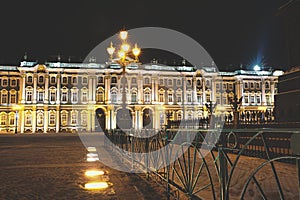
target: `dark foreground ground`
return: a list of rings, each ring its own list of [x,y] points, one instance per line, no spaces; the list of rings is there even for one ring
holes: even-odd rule
[[[132,199],[136,200],[143,199],[165,199],[164,188],[148,180],[142,176],[138,176],[134,174],[120,172],[105,166],[100,163],[86,163],[86,157],[87,151],[76,134],[61,134],[19,135],[0,135],[0,199],[14,200],[17,199],[28,199],[32,200],[39,199],[82,199]],[[105,180],[107,180],[113,185],[105,190],[88,191],[83,187],[88,181],[84,174],[87,169],[96,167],[106,172]]]

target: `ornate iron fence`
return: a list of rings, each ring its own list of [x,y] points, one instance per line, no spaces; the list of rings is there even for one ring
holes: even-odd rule
[[[218,141],[215,130],[206,129],[200,130],[181,130],[169,129],[167,130],[145,130],[141,131],[131,130],[122,131],[118,130],[106,131],[106,136],[113,144],[118,146],[123,151],[115,152],[122,154],[122,158],[129,163],[129,167],[137,168],[144,172],[166,188],[167,199],[220,199],[224,200],[233,199],[299,199],[300,174],[300,159],[298,149],[292,149],[292,143],[297,147],[295,138],[300,138],[300,130],[238,130],[232,131],[223,130]],[[136,152],[129,156],[125,152]],[[185,140],[180,140],[180,137],[185,137]],[[178,141],[187,141],[183,143],[178,143]],[[140,153],[150,153],[151,154],[137,154]]]

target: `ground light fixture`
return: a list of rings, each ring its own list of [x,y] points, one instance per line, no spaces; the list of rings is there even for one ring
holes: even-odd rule
[[[109,184],[106,182],[88,182],[90,183],[86,183],[84,187],[86,188],[84,189],[90,190],[94,190],[105,189],[109,187]]]
[[[88,170],[85,172],[85,176],[89,177],[93,177],[100,176],[105,174],[105,172],[101,170]]]

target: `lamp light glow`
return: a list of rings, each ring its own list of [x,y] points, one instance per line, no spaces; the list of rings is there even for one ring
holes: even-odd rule
[[[91,190],[104,189],[108,188],[108,186],[109,186],[107,182],[89,182],[91,183],[86,183],[85,185],[85,189]]]
[[[119,51],[118,54],[119,58],[124,59],[126,55],[124,51]]]
[[[110,45],[111,46],[107,48],[107,50],[108,54],[112,56],[114,54],[115,50],[114,46],[113,48],[113,44],[111,41]]]
[[[139,56],[140,53],[141,51],[140,47],[139,49],[136,43],[135,46],[132,50],[132,52],[135,57]]]
[[[261,69],[259,65],[256,65],[252,68],[256,71],[260,71],[260,69]]]
[[[120,33],[120,37],[122,40],[126,40],[128,36],[128,32],[126,31],[121,31]]]
[[[124,43],[124,45],[123,43],[121,47],[122,51],[127,52],[130,50],[130,45],[126,43]]]
[[[85,176],[92,177],[103,175],[104,175],[104,171],[98,170],[88,170],[85,172]]]

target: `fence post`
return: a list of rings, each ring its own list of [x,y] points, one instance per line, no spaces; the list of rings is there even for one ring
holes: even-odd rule
[[[226,188],[228,181],[228,165],[227,160],[224,154],[225,153],[222,146],[220,146],[219,148],[218,146],[219,164],[219,173],[220,191],[220,200],[227,200],[229,199],[229,195],[227,191],[226,192]]]

